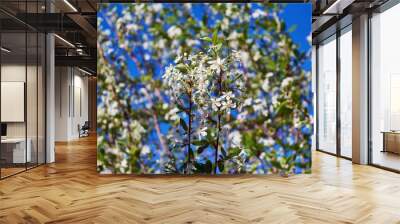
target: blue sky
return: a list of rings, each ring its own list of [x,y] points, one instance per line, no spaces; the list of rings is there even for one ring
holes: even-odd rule
[[[281,16],[290,28],[293,24],[297,27],[295,31],[291,35],[294,41],[299,44],[301,50],[304,51],[308,50],[310,46],[307,40],[307,36],[311,33],[311,23],[312,19],[311,10],[311,4],[309,3],[305,4],[301,3],[302,4],[296,3],[291,3],[286,6],[285,10]]]
[[[287,27],[296,26],[296,30],[291,33],[291,38],[292,36],[294,42],[298,44],[300,48],[300,50],[304,52],[310,50],[310,45],[307,39],[311,32],[312,14],[312,7],[311,3],[289,3],[286,7],[282,14],[281,13],[281,18],[283,18],[287,25]],[[303,67],[311,72],[311,58]]]

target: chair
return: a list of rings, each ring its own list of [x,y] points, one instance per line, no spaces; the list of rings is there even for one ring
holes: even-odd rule
[[[89,121],[85,121],[85,122],[81,127],[78,123],[78,126],[79,138],[84,137],[90,136],[89,135],[90,125]]]

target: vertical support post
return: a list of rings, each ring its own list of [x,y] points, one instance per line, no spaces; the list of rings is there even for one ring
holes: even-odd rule
[[[55,162],[55,146],[54,142],[55,134],[55,42],[53,33],[47,33],[46,36],[46,163],[50,163]],[[52,3],[48,0],[46,7],[46,12],[54,12],[54,7]]]
[[[317,124],[318,120],[317,115],[317,89],[318,88],[317,81],[317,63],[318,54],[317,49],[318,51],[318,47],[317,45],[313,45],[312,48],[312,81],[313,101],[314,109],[313,113],[314,117],[313,118],[313,129],[312,146],[312,150],[316,150],[318,148],[317,137]]]
[[[352,59],[352,96],[353,94],[352,103],[352,159],[354,163],[361,164],[368,164],[368,30],[368,15],[364,14],[353,19],[352,52],[353,52]]]
[[[340,53],[341,55],[340,48],[340,40],[341,32],[339,28],[340,27],[337,27],[336,36],[336,155],[340,157],[341,155],[341,94],[341,90],[340,86],[341,82],[341,72]]]

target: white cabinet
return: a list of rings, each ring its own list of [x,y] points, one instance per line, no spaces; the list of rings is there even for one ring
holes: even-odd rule
[[[25,149],[25,138],[9,138],[5,139],[2,139],[1,142],[2,146],[10,147],[12,150],[12,163],[16,163],[16,164],[20,163],[31,162],[32,160],[32,152],[31,154],[32,143],[31,139],[28,138],[26,142],[27,143],[26,152]]]

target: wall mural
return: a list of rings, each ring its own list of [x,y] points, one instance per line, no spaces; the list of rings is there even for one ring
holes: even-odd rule
[[[97,170],[102,174],[264,174],[275,173],[286,175],[311,172],[312,101],[310,59],[311,4],[300,4],[292,5],[255,3],[241,4],[159,4],[152,3],[134,4],[110,4],[100,4],[98,15],[98,138]]]

